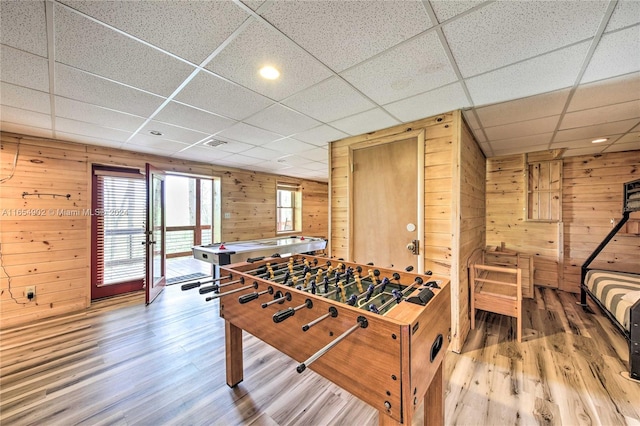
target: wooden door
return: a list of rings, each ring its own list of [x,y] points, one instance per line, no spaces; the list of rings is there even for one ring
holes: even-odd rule
[[[419,171],[424,169],[424,133],[420,131],[396,136],[377,141],[371,141],[352,147],[351,206],[351,257],[353,261],[400,269],[412,266],[421,274],[423,267],[422,250],[423,217],[422,208],[423,174]],[[418,247],[413,251],[407,247],[412,243]]]
[[[163,291],[166,284],[166,262],[165,237],[166,233],[165,220],[165,174],[160,170],[146,163],[147,197],[146,246],[146,260],[147,258],[145,287],[146,289],[146,303],[149,304]]]

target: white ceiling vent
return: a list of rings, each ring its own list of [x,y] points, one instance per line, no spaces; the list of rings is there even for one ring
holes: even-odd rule
[[[213,148],[229,143],[226,141],[213,139],[204,142],[203,145],[211,147],[215,147]]]

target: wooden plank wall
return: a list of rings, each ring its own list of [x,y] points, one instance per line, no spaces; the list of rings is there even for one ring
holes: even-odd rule
[[[222,168],[208,164],[149,155],[108,148],[0,133],[1,146],[0,179],[6,179],[10,176],[17,147],[20,140],[18,161],[13,176],[0,184],[0,249],[3,271],[0,267],[0,329],[59,314],[82,310],[90,305],[90,217],[75,214],[91,207],[91,164],[113,165],[143,169],[146,161],[166,171],[221,177],[222,210],[231,214],[231,219],[222,219],[222,240],[232,241],[276,236],[275,226],[276,184],[278,176],[235,169]],[[325,237],[328,233],[328,217],[327,213],[328,185],[324,183],[286,177],[285,181],[300,183],[303,193],[302,229],[305,235]],[[43,196],[22,198],[22,192],[71,194],[70,199]],[[24,288],[36,284],[36,301],[25,304]],[[7,275],[11,277],[10,290]]]
[[[640,150],[565,158],[563,166],[563,211],[564,233],[564,278],[560,286],[563,291],[579,292],[581,266],[601,242],[613,227],[612,220],[616,223],[622,218],[623,183],[640,178]],[[610,268],[623,270],[640,265],[640,235],[626,234],[621,230],[594,261],[606,261]],[[640,219],[640,212],[634,212],[630,217]]]
[[[534,255],[534,284],[558,288],[560,279],[559,269],[561,248],[561,229],[558,223],[526,221],[526,185],[527,173],[526,154],[517,155],[497,157],[487,159],[486,195],[486,241],[487,245],[499,246],[503,241],[508,249]]]
[[[535,284],[554,287],[571,292],[578,292],[580,283],[580,267],[613,227],[611,220],[617,222],[622,216],[622,183],[637,179],[640,174],[640,151],[623,152],[563,158],[562,209],[562,223],[541,223],[525,221],[525,155],[519,155],[491,158],[487,160],[487,245],[498,245],[504,241],[508,248],[534,255]],[[608,262],[611,268],[618,264],[622,268],[631,263],[637,263],[640,250],[639,237],[620,232],[596,260]],[[632,217],[640,216],[636,212]]]
[[[485,162],[484,157],[463,120],[460,110],[381,130],[336,141],[330,144],[330,254],[335,257],[349,258],[349,147],[354,144],[414,130],[425,128],[425,191],[423,256],[426,270],[451,277],[452,304],[452,338],[450,349],[459,353],[470,326],[468,308],[469,303],[466,267],[466,256],[476,248],[484,248],[484,196]],[[460,186],[464,183],[466,188],[461,192]],[[465,237],[461,231],[463,226],[465,230]]]
[[[460,121],[460,148],[459,152],[460,176],[460,193],[459,256],[460,261],[458,265],[459,276],[458,301],[458,318],[459,324],[455,329],[459,330],[460,336],[454,341],[463,343],[470,329],[470,290],[468,265],[468,260],[474,252],[478,251],[485,247],[486,227],[485,214],[486,216],[485,199],[486,159],[465,122]],[[461,346],[456,348],[451,348],[457,352],[461,352]]]

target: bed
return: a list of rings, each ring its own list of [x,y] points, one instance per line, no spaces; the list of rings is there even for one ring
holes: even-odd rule
[[[640,211],[640,180],[624,183],[623,217],[588,258],[582,266],[581,295],[581,305],[587,310],[587,295],[593,300],[624,336],[629,344],[629,378],[640,381],[640,273],[623,272],[589,268],[594,260],[628,220],[632,212]]]

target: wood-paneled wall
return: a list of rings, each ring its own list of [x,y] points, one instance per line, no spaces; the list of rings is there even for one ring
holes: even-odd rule
[[[425,129],[424,239],[422,243],[425,271],[451,276],[452,306],[452,338],[450,349],[459,352],[470,327],[469,312],[468,278],[466,260],[473,250],[485,247],[485,209],[484,205],[485,183],[485,158],[463,120],[460,110],[333,142],[330,146],[330,243],[332,256],[348,258],[350,241],[349,160],[349,147],[354,144],[420,129]]]
[[[622,184],[638,178],[640,174],[640,151],[623,152],[563,158],[562,195],[562,222],[535,222],[526,220],[525,202],[526,154],[491,158],[487,160],[487,211],[486,215],[487,245],[497,245],[504,241],[508,248],[534,255],[535,273],[534,284],[554,287],[571,292],[578,292],[580,284],[580,267],[612,228],[612,220],[616,222],[622,217]],[[597,260],[608,262],[611,268],[619,264],[622,268],[631,263],[639,263],[640,237],[633,235],[625,235],[621,231]]]
[[[279,178],[300,184],[303,192],[302,231],[305,235],[326,237],[328,233],[328,187],[326,183],[220,167],[208,164],[81,144],[0,133],[1,146],[0,155],[0,237],[0,249],[2,265],[0,269],[0,328],[26,323],[54,315],[82,310],[90,305],[90,216],[83,215],[82,211],[91,207],[91,164],[113,165],[143,169],[148,162],[165,171],[221,177],[222,211],[232,214],[230,219],[222,219],[222,240],[229,241],[275,237],[276,183]],[[33,196],[22,197],[22,192],[39,193],[71,194],[68,201],[65,197]],[[36,285],[36,301],[28,302],[24,296],[25,287]],[[12,164],[19,146],[19,153],[15,171]]]
[[[535,272],[534,277],[535,284],[557,288],[560,277],[559,273],[561,242],[561,227],[559,223],[526,221],[526,193],[527,165],[526,154],[489,158],[487,162],[486,199],[486,223],[487,231],[486,236],[487,244],[497,246],[504,242],[507,248],[520,252],[535,255],[534,262]]]
[[[622,217],[623,195],[623,184],[640,178],[640,150],[565,158],[563,166],[563,211],[564,233],[564,276],[560,286],[563,291],[579,292],[581,266]],[[640,262],[640,236],[626,233],[621,230],[594,261],[594,265],[598,262],[606,262],[608,268],[639,272]],[[640,219],[640,212],[631,213],[631,218]]]

